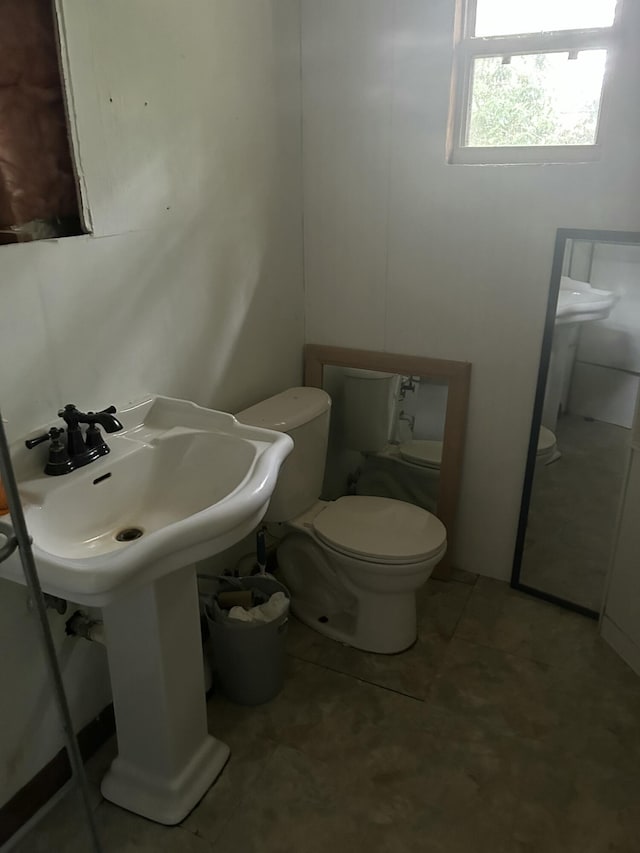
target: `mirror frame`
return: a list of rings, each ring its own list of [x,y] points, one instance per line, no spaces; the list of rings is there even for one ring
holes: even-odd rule
[[[452,570],[451,561],[455,536],[455,527],[461,482],[470,387],[471,363],[467,362],[312,344],[304,346],[304,385],[323,388],[323,370],[325,365],[340,367],[365,369],[411,376],[421,376],[428,380],[434,380],[448,383],[448,388],[442,458],[437,503],[437,515],[446,527],[448,543],[447,553],[431,576],[448,580]]]
[[[557,301],[559,293],[567,240],[573,240],[624,245],[640,243],[640,232],[603,230],[559,228],[556,234],[544,328],[541,346],[538,376],[532,413],[531,426],[514,554],[511,579],[511,587],[592,618],[599,618],[599,612],[524,583],[520,579],[522,562],[535,469],[538,435],[542,420],[542,414],[553,340]]]

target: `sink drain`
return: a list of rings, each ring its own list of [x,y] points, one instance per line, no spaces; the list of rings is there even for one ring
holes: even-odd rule
[[[129,542],[137,539],[143,536],[143,530],[139,528],[135,527],[126,528],[118,532],[115,537],[116,540],[122,542]]]

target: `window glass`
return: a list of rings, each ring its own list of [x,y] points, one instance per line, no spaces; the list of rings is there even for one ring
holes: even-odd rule
[[[478,57],[473,61],[471,97],[466,146],[492,146],[590,145],[596,142],[599,108],[606,58],[606,50],[584,50],[571,60],[568,53],[543,53],[513,56],[506,65],[501,57]]]
[[[608,27],[613,24],[616,4],[616,0],[535,0],[535,2],[522,2],[522,0],[477,0],[475,32],[475,36],[493,36],[559,30],[601,27]]]

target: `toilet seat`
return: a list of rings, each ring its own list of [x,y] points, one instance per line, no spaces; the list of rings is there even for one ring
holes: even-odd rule
[[[537,445],[537,455],[542,455],[553,451],[556,446],[556,438],[554,433],[549,429],[543,426],[540,426]]]
[[[424,467],[439,469],[441,466],[443,442],[432,440],[415,440],[415,439],[403,443],[399,445],[399,452],[401,457],[405,460]]]
[[[446,547],[446,529],[439,519],[427,511],[408,503],[387,498],[366,496],[346,496],[326,505],[313,519],[312,526],[319,539],[336,551],[367,562],[388,565],[403,565],[428,560]]]
[[[539,432],[536,453],[536,463],[547,465],[561,457],[559,450],[558,452],[556,437],[552,431],[541,425]]]

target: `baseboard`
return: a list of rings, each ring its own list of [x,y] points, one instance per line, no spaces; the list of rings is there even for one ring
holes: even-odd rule
[[[72,771],[66,748],[62,748],[54,758],[25,785],[4,805],[0,809],[0,847],[4,844],[44,806],[68,781],[72,776]],[[78,733],[78,741],[83,760],[87,761],[115,732],[114,706],[110,704]]]
[[[602,637],[620,656],[636,674],[640,675],[640,646],[617,626],[605,613],[602,619],[600,627]]]

